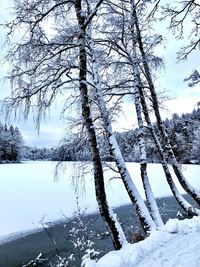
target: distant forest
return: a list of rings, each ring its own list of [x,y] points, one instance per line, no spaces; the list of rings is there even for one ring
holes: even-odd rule
[[[0,123],[0,162],[16,162],[22,160],[42,160],[65,161],[87,161],[91,160],[90,152],[87,140],[82,133],[69,136],[63,140],[61,145],[55,148],[41,148],[25,146],[20,130],[16,127],[4,125]],[[166,119],[164,123],[171,142],[172,147],[177,158],[180,163],[193,163],[200,164],[200,108],[194,109],[192,113],[183,114],[180,116],[174,113],[170,120]],[[139,162],[140,158],[139,152],[140,153],[138,141],[138,129],[136,129],[123,132],[116,132],[115,134],[125,160],[129,162]],[[147,156],[148,162],[153,163],[160,162],[161,160],[151,136],[151,135],[147,127],[145,130],[147,143]],[[102,134],[99,138],[99,146],[103,160],[108,161],[112,161],[112,157],[109,155],[108,146]],[[156,124],[154,126],[156,130]]]
[[[165,126],[171,142],[172,147],[177,158],[180,163],[193,163],[200,164],[200,108],[192,110],[192,113],[187,113],[180,116],[177,114],[173,114],[172,118],[164,121]],[[62,145],[56,148],[34,148],[25,146],[24,149],[23,158],[29,160],[44,160],[67,161],[89,161],[91,158],[88,142],[83,133],[67,136],[62,142]],[[116,132],[116,137],[126,162],[139,162],[140,158],[139,153],[140,153],[138,141],[138,129],[136,129],[123,132]],[[148,162],[153,163],[160,162],[161,160],[151,136],[149,129],[145,128],[147,144],[147,156]],[[102,134],[98,141],[102,158],[106,161],[112,161],[112,157],[109,155],[108,146]],[[155,123],[154,127],[157,128]]]
[[[13,127],[11,124],[10,127],[1,123],[0,124],[0,163],[5,162],[15,162],[20,161],[20,160],[23,156],[24,142],[21,134],[18,128],[19,127]]]

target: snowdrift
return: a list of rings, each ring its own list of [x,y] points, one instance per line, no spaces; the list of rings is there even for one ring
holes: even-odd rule
[[[129,244],[125,245],[120,251],[113,251],[109,253],[104,256],[97,262],[87,259],[83,262],[83,266],[88,267],[146,267],[150,266],[163,267],[200,267],[200,255],[199,251],[200,243],[200,217],[196,217],[192,219],[185,219],[184,221],[180,221],[177,219],[169,220],[163,228],[157,231],[157,230],[152,231],[149,237],[145,239],[145,240],[135,244]]]

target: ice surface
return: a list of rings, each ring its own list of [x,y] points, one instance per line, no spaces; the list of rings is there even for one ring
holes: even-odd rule
[[[79,203],[84,210],[87,206],[87,212],[97,212],[97,207],[94,189],[92,172],[88,169],[84,176],[85,184],[85,191],[81,178],[78,180],[74,179],[79,175],[82,168],[80,163],[67,163],[65,173],[60,172],[59,178],[56,183],[54,179],[54,173],[56,162],[25,162],[21,164],[0,164],[0,236],[2,236],[22,231],[35,229],[41,226],[41,220],[44,222],[51,222],[67,217],[71,217],[76,208],[75,199],[76,199],[75,186],[72,185],[76,183],[79,187],[78,189]],[[106,172],[106,188],[108,196],[108,201],[110,206],[119,206],[130,203],[129,198],[120,179],[113,179],[109,180],[109,178],[116,177],[116,173]],[[148,164],[149,179],[152,185],[152,188],[156,197],[172,195],[165,180],[161,165],[159,164]],[[190,183],[200,189],[200,181],[199,176],[200,166],[196,165],[187,165],[184,174],[188,178]],[[128,168],[140,193],[144,196],[142,184],[140,176],[140,168],[139,164],[133,163],[127,163]]]

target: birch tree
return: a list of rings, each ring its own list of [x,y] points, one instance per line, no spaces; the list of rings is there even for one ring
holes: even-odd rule
[[[138,124],[139,126],[139,132],[138,137],[140,149],[141,160],[141,175],[146,197],[149,210],[154,221],[158,227],[163,225],[153,193],[149,181],[147,173],[146,145],[144,135],[144,128],[138,90],[138,87],[141,86],[138,81],[139,69],[136,52],[135,45],[136,47],[135,41],[134,26],[130,19],[131,5],[130,1],[125,4],[121,1],[115,2],[115,5],[109,4],[107,13],[111,13],[116,14],[114,20],[112,16],[110,17],[116,26],[114,26],[107,37],[102,42],[98,40],[96,41],[102,43],[107,46],[110,41],[111,49],[113,49],[113,53],[118,55],[118,58],[115,54],[114,61],[117,66],[121,71],[123,77],[124,66],[126,66],[130,66],[129,73],[130,78],[126,80],[126,74],[123,78],[125,82],[120,84],[129,84],[129,89],[134,98]],[[111,150],[110,150],[114,160],[115,160],[122,178],[122,180],[125,180],[125,185],[127,189],[126,180],[130,175],[124,163],[123,164],[123,169],[126,175],[125,177],[121,170],[121,166],[124,161],[122,155],[117,152],[119,148],[112,131],[111,124],[109,118],[105,118],[104,114],[108,114],[105,104],[100,103],[101,115],[105,121],[104,123],[108,137]],[[123,95],[124,93],[122,88],[118,89],[119,94]],[[132,198],[134,197],[129,194],[131,199],[133,199],[133,203],[136,201]],[[127,31],[131,28],[131,34]],[[109,32],[106,28],[104,32]],[[98,95],[97,99],[100,99],[99,93]],[[101,95],[101,100],[103,97]],[[130,22],[130,24],[126,25]],[[127,68],[125,67],[125,71]]]
[[[87,77],[87,63],[86,40],[86,29],[92,18],[96,12],[97,7],[102,1],[98,2],[97,6],[96,6],[94,11],[87,18],[84,14],[82,8],[81,1],[77,0],[75,3],[76,15],[78,20],[79,28],[79,60],[80,64],[79,79],[79,86],[81,98],[82,106],[82,112],[84,123],[86,127],[87,132],[92,156],[94,173],[95,180],[95,184],[96,196],[99,207],[100,212],[102,216],[107,224],[109,230],[112,237],[115,248],[118,249],[122,246],[126,239],[123,233],[119,224],[117,225],[115,218],[109,209],[108,206],[105,192],[103,170],[99,150],[97,145],[97,141],[93,123],[92,120],[89,102],[88,98]]]
[[[181,206],[187,212],[197,215],[199,211],[193,211],[193,207],[182,197],[177,188],[173,180],[170,170],[168,166],[168,156],[163,148],[166,144],[164,139],[164,143],[160,143],[159,137],[156,133],[151,122],[149,114],[149,108],[145,96],[146,92],[150,87],[149,83],[146,83],[146,73],[142,72],[144,81],[142,81],[137,71],[137,65],[141,70],[145,69],[143,65],[144,61],[142,55],[137,61],[136,53],[134,53],[134,61],[131,55],[134,50],[135,45],[134,41],[139,42],[139,46],[143,46],[143,52],[145,53],[144,47],[144,43],[142,40],[138,41],[138,29],[139,25],[138,20],[135,20],[136,7],[133,0],[129,2],[129,8],[123,5],[123,0],[122,2],[122,6],[119,4],[114,7],[111,7],[110,12],[117,14],[122,17],[123,25],[121,31],[117,31],[115,28],[115,35],[111,34],[111,38],[107,37],[106,42],[109,41],[112,48],[117,54],[117,51],[121,60],[116,62],[122,73],[126,72],[130,72],[130,69],[133,70],[133,74],[134,79],[127,79],[129,83],[134,82],[136,90],[131,94],[135,94],[135,97],[137,109],[136,109],[139,125],[142,126],[141,114],[140,109],[138,98],[138,91],[140,98],[145,118],[147,125],[151,132],[152,136],[160,155],[162,160],[162,164],[167,181],[176,199]],[[133,12],[131,15],[135,30],[136,40],[133,33],[131,36],[131,32],[130,28],[126,28],[125,23],[129,25],[131,20],[128,21],[127,19],[130,15],[130,9],[131,3]],[[149,47],[153,47],[151,43],[148,47],[145,43],[145,47],[148,52],[148,58],[146,53],[145,55],[146,63],[149,69],[149,58],[153,57],[149,56]],[[156,93],[154,88],[154,93],[148,97],[152,99],[156,98],[157,102],[157,106],[159,106]],[[119,20],[115,21],[115,23],[119,28]],[[160,38],[159,35],[155,40],[156,44]],[[123,15],[123,10],[127,10],[127,14]],[[123,69],[122,65],[129,66]],[[123,90],[122,88],[121,94],[123,94]],[[133,43],[130,44],[131,39]],[[142,148],[141,143],[140,144],[140,148]],[[142,128],[140,126],[140,131]],[[162,121],[160,116],[161,123]],[[128,77],[130,77],[130,73]],[[140,35],[141,38],[141,32]],[[153,85],[153,79],[152,82]],[[144,152],[143,155],[144,158]]]
[[[137,36],[138,43],[142,59],[142,62],[145,74],[146,79],[148,83],[150,93],[153,106],[153,108],[157,122],[158,127],[164,148],[168,155],[172,164],[173,169],[180,183],[186,192],[193,197],[193,198],[197,203],[199,206],[200,202],[200,192],[191,185],[188,182],[182,173],[180,165],[178,163],[173,151],[166,131],[160,114],[158,98],[156,93],[154,84],[151,73],[146,55],[143,44],[142,39],[140,28],[138,20],[136,8],[135,7],[133,14],[135,21]]]
[[[104,185],[104,175],[94,127],[92,117],[88,92],[87,75],[87,66],[86,35],[88,25],[96,14],[100,5],[102,4],[102,0],[91,2],[92,14],[87,14],[87,8],[88,2],[83,0],[49,1],[44,0],[40,1],[15,1],[14,9],[16,16],[14,20],[6,25],[9,29],[8,38],[10,38],[11,34],[21,28],[23,32],[21,39],[18,44],[12,46],[7,58],[13,63],[13,66],[10,78],[13,87],[12,96],[5,100],[5,105],[7,113],[23,107],[25,118],[32,112],[36,112],[36,122],[38,126],[41,118],[51,106],[55,99],[59,98],[59,94],[69,95],[72,90],[79,90],[83,122],[86,129],[89,144],[92,157],[93,165],[96,197],[101,215],[106,223],[116,249],[120,249],[126,239],[116,217],[108,207]],[[55,26],[53,32],[49,32],[48,24]]]
[[[187,60],[191,53],[200,48],[200,4],[198,0],[187,0],[185,1],[178,1],[175,3],[168,3],[162,6],[162,13],[163,17],[169,21],[169,28],[173,33],[177,39],[185,39],[186,44],[182,46],[178,52],[178,60]]]
[[[112,128],[111,121],[109,117],[105,101],[103,96],[100,79],[99,75],[97,58],[92,38],[92,32],[90,26],[89,39],[89,44],[92,57],[92,70],[94,82],[97,98],[98,103],[105,130],[109,146],[111,155],[113,156],[114,161],[115,161],[119,172],[125,187],[133,204],[136,205],[136,209],[141,223],[145,231],[146,232],[155,228],[155,224],[151,218],[147,209],[136,187],[133,182],[125,163],[114,134]],[[158,227],[162,225],[162,220],[157,220],[156,216],[152,219],[154,219]],[[152,210],[153,215],[155,212],[155,210]]]

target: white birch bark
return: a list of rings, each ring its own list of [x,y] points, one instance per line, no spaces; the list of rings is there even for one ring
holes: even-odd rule
[[[136,27],[137,39],[143,62],[143,66],[144,68],[145,74],[149,87],[152,99],[154,111],[157,121],[158,127],[162,140],[164,149],[165,149],[168,154],[168,155],[171,160],[174,171],[180,183],[186,192],[193,197],[193,199],[198,203],[196,204],[200,205],[200,192],[189,183],[188,182],[184,176],[178,163],[172,149],[170,142],[160,115],[159,107],[157,97],[155,90],[153,81],[151,75],[147,59],[143,46],[141,34],[138,21],[136,8],[134,2],[134,0],[132,0],[133,6],[133,15],[135,22]]]
[[[131,31],[132,35],[132,42],[133,46],[132,51],[132,63],[134,82],[134,99],[138,125],[139,129],[138,140],[139,141],[140,155],[141,175],[144,189],[148,206],[150,211],[150,213],[154,221],[158,227],[162,227],[163,226],[163,222],[159,212],[158,208],[149,180],[147,172],[147,152],[145,138],[144,128],[142,116],[142,112],[139,94],[139,90],[138,88],[142,86],[141,83],[140,79],[139,68],[136,49],[136,43],[135,28],[134,30],[135,24],[133,18],[132,19],[132,27]]]
[[[138,122],[139,130],[139,134],[138,138],[140,151],[141,159],[140,157],[141,163],[140,162],[141,168],[141,175],[144,189],[148,206],[150,211],[150,213],[154,221],[158,227],[162,227],[163,226],[163,222],[159,212],[158,208],[149,180],[147,172],[147,167],[146,150],[146,146],[144,136],[144,128],[141,114],[141,110],[138,91],[136,86],[135,85],[134,96],[135,104]]]
[[[125,236],[121,227],[117,219],[110,210],[107,201],[105,190],[103,169],[97,142],[96,135],[91,114],[91,108],[89,102],[87,82],[87,63],[86,40],[86,29],[85,24],[86,18],[82,10],[82,4],[81,0],[75,0],[74,2],[76,14],[78,22],[79,30],[79,87],[81,99],[82,107],[82,113],[84,124],[86,128],[88,138],[92,157],[94,174],[95,189],[96,197],[100,212],[101,215],[106,224],[112,239],[115,249],[120,249],[123,245],[125,241]]]
[[[162,162],[162,166],[169,186],[175,198],[181,207],[190,215],[200,215],[200,211],[199,210],[194,208],[191,204],[188,203],[180,193],[177,188],[173,180],[167,161],[167,155],[165,151],[164,151],[156,133],[151,122],[151,118],[150,120],[148,109],[143,91],[142,92],[142,88],[139,88],[140,97],[143,111],[147,125],[151,133],[153,139],[161,157]]]
[[[92,38],[91,31],[90,33],[89,40],[89,44],[92,56],[92,68],[93,76],[95,87],[98,103],[100,111],[103,121],[110,149],[110,151],[114,158],[119,172],[121,176],[122,180],[132,202],[136,205],[136,209],[140,220],[143,226],[145,231],[149,231],[155,228],[156,226],[150,215],[146,206],[135,185],[133,182],[125,163],[114,134],[113,132],[111,123],[106,106],[103,95],[99,76],[97,59]]]

